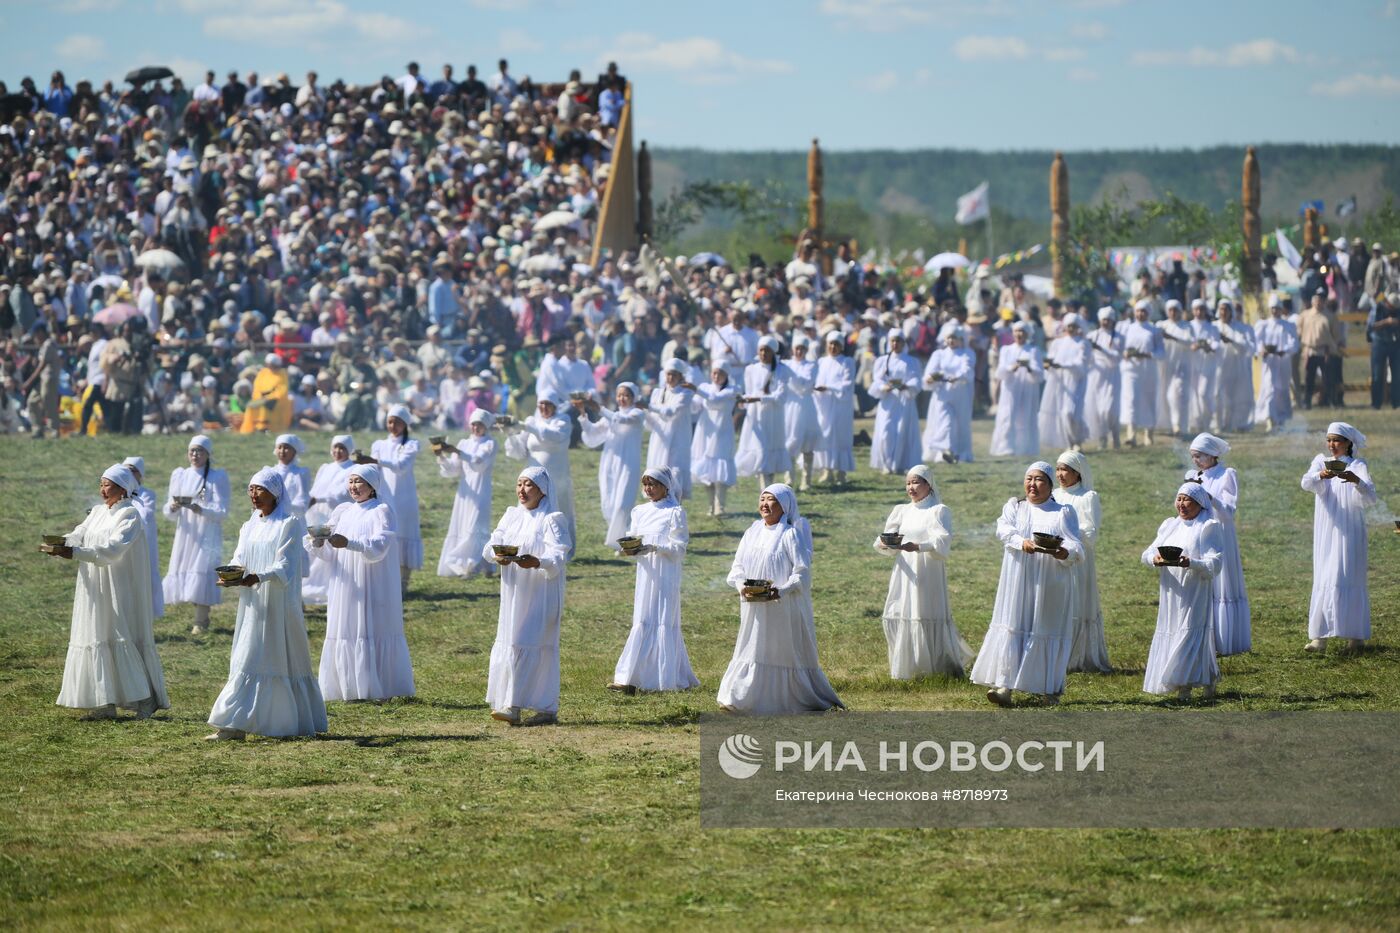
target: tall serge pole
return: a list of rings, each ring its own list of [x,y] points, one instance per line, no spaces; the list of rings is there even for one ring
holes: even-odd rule
[[[814,138],[808,155],[807,166],[807,178],[809,191],[808,206],[808,229],[816,241],[823,272],[829,274],[832,269],[824,240],[824,209],[823,186],[824,175],[821,152],[818,138]]]
[[[1262,228],[1260,216],[1260,171],[1255,147],[1251,146],[1246,149],[1242,177],[1242,208],[1243,268],[1239,270],[1246,322],[1252,324],[1263,318],[1266,313],[1261,300],[1262,242]]]
[[[638,231],[642,242],[650,242],[653,236],[652,172],[651,156],[646,141],[641,141],[637,159],[638,209]]]
[[[1319,224],[1319,218],[1317,209],[1311,206],[1306,209],[1303,232],[1303,244],[1305,248],[1305,258],[1309,257],[1318,247],[1320,243]]]
[[[1070,200],[1068,172],[1062,152],[1056,151],[1051,167],[1050,178],[1050,203],[1052,214],[1051,243],[1053,286],[1056,297],[1064,297],[1064,256],[1068,245]]]

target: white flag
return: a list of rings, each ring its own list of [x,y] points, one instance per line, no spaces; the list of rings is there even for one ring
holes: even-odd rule
[[[1276,229],[1276,235],[1280,254],[1289,264],[1295,270],[1299,269],[1302,263],[1302,257],[1298,250],[1287,238],[1282,229]]]
[[[966,225],[989,216],[988,182],[984,181],[977,188],[958,198],[955,222],[961,225]]]

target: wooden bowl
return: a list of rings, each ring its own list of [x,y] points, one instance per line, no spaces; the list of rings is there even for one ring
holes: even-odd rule
[[[1330,459],[1325,461],[1324,465],[1326,469],[1334,473],[1340,473],[1345,472],[1348,468],[1348,464],[1342,460],[1336,459]]]
[[[890,548],[897,548],[901,546],[903,542],[903,537],[902,533],[894,532],[882,533],[879,536],[881,543]]]
[[[507,415],[499,415],[495,417],[494,425],[500,427],[507,427],[514,424],[514,417]]]
[[[1172,564],[1177,563],[1181,558],[1183,551],[1183,547],[1169,546],[1159,546],[1157,549],[1160,557],[1165,561]]]
[[[1046,533],[1034,532],[1033,537],[1036,547],[1046,551],[1053,551],[1058,549],[1063,542],[1063,538],[1057,535]]]
[[[373,459],[370,455],[357,449],[352,455],[352,458],[356,464],[363,465],[368,463]]]
[[[246,572],[244,567],[239,565],[224,565],[215,568],[216,573],[221,581],[228,583],[233,583],[242,580]]]
[[[66,535],[58,534],[42,534],[42,544],[53,547],[63,546],[66,542]]]
[[[742,590],[742,594],[743,598],[749,601],[764,601],[772,598],[774,594],[774,589],[770,585],[762,587],[753,587],[745,586]]]
[[[514,545],[497,544],[492,546],[492,550],[497,557],[507,558],[513,558],[519,555],[519,547]]]
[[[193,496],[176,496],[172,497],[173,501],[178,505],[185,506],[192,504],[193,500]]]
[[[642,547],[643,541],[641,537],[637,536],[626,536],[617,539],[617,543],[620,549],[626,553],[634,553]]]

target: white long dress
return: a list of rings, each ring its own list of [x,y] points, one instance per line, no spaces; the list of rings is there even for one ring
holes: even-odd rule
[[[1122,325],[1123,350],[1120,424],[1132,430],[1155,429],[1159,424],[1157,413],[1159,390],[1162,383],[1160,364],[1165,356],[1164,340],[1158,328],[1150,323],[1131,321]]]
[[[1371,635],[1371,614],[1367,576],[1368,545],[1364,509],[1378,500],[1366,461],[1352,457],[1341,457],[1361,482],[1352,484],[1338,478],[1322,479],[1319,474],[1329,456],[1317,455],[1302,479],[1302,488],[1315,495],[1313,546],[1313,583],[1310,602],[1308,630],[1309,638],[1328,638],[1369,639]]]
[[[211,725],[266,736],[312,735],[327,730],[327,717],[319,683],[311,662],[301,594],[305,526],[303,520],[280,506],[266,517],[255,512],[242,527],[232,561],[260,580],[252,587],[237,587],[238,603],[228,680],[214,704],[208,720]]]
[[[571,559],[576,541],[576,520],[569,455],[571,427],[567,419],[556,417],[548,420],[535,413],[520,423],[520,431],[508,435],[505,448],[507,456],[542,467],[548,473],[551,489],[549,498],[553,509],[563,514]]]
[[[207,476],[192,467],[181,467],[172,471],[165,508],[166,515],[175,521],[176,527],[167,571],[162,584],[165,605],[188,603],[207,606],[218,605],[222,600],[214,569],[221,564],[223,522],[228,510],[230,498],[227,471],[210,467]],[[200,512],[175,505],[175,496],[192,496]]]
[[[947,453],[961,462],[971,461],[971,389],[974,376],[974,361],[963,351],[946,347],[933,352],[923,370],[923,384],[930,392],[922,438],[922,452],[925,461],[937,461]]]
[[[645,414],[645,425],[651,432],[647,450],[646,469],[669,467],[677,480],[678,490],[672,491],[680,501],[689,498],[691,490],[691,454],[694,394],[690,389],[663,386],[652,394],[653,400]],[[635,501],[635,493],[627,504],[629,508]]]
[[[814,454],[814,468],[839,472],[852,472],[855,468],[854,450],[855,360],[845,356],[823,356],[818,363],[816,386],[824,387],[826,391],[814,392],[819,426],[822,438]]]
[[[1074,578],[1073,639],[1068,667],[1069,672],[1112,672],[1112,667],[1107,652],[1096,567],[1096,544],[1101,522],[1101,504],[1097,490],[1084,490],[1082,482],[1072,487],[1056,487],[1052,493],[1054,500],[1075,510],[1085,559],[1071,567]]]
[[[1039,350],[1029,345],[1010,344],[1001,348],[998,361],[998,371],[1000,375],[1000,392],[989,451],[991,456],[1033,456],[1039,453],[1040,447],[1038,420],[1040,385],[1043,379],[1043,369]],[[1017,365],[1024,360],[1027,366]]]
[[[1218,416],[1219,376],[1221,349],[1219,332],[1213,322],[1202,320],[1192,320],[1189,324],[1193,345],[1190,351],[1191,361],[1191,387],[1189,407],[1191,430],[1202,432],[1212,430]],[[1209,349],[1201,349],[1197,346],[1202,343]]]
[[[1046,381],[1039,408],[1038,423],[1041,444],[1052,449],[1063,448],[1081,444],[1089,436],[1084,416],[1089,356],[1092,352],[1087,341],[1081,337],[1064,336],[1051,342],[1047,355],[1047,360],[1057,365],[1045,367]]]
[[[776,601],[752,602],[741,599],[739,631],[734,652],[717,692],[719,705],[754,716],[822,711],[843,705],[819,665],[814,619],[809,591],[810,554],[798,529],[782,520],[770,526],[760,518],[745,531],[726,581],[740,592],[746,579],[770,579],[782,594]]]
[[[149,558],[149,563],[152,579],[152,589],[153,617],[159,618],[164,616],[164,598],[162,581],[159,571],[159,555],[157,514],[159,509],[154,492],[144,486],[140,486],[129,498],[142,518]]]
[[[1214,584],[1216,593],[1215,638],[1217,651],[1222,657],[1247,652],[1251,649],[1251,626],[1250,611],[1236,529],[1236,512],[1238,504],[1238,478],[1234,469],[1219,463],[1205,472],[1189,470],[1184,477],[1189,480],[1199,479],[1211,498],[1211,517],[1222,526],[1222,563]]]
[[[820,444],[821,436],[813,390],[816,383],[818,365],[816,361],[791,359],[784,362],[791,374],[788,383],[788,393],[784,401],[784,423],[788,453],[796,465],[804,453],[814,453]]]
[[[379,495],[391,504],[394,511],[394,521],[399,543],[399,559],[401,566],[415,571],[423,566],[423,548],[418,497],[414,469],[420,450],[419,442],[411,438],[404,442],[392,437],[374,441],[371,448],[371,455],[382,469],[387,489],[379,491]]]
[[[1255,402],[1254,417],[1256,422],[1271,421],[1274,426],[1281,426],[1292,417],[1291,385],[1292,373],[1292,358],[1300,351],[1297,330],[1288,320],[1271,318],[1255,325],[1257,355],[1260,361],[1260,381]]]
[[[1234,319],[1228,324],[1218,324],[1217,328],[1220,338],[1220,353],[1216,412],[1219,429],[1223,432],[1235,433],[1248,430],[1254,422],[1253,359],[1255,352],[1255,331]]]
[[[92,710],[110,705],[131,708],[154,697],[156,709],[169,708],[161,663],[157,654],[153,634],[152,583],[143,520],[134,505],[126,498],[109,507],[100,502],[65,539],[78,566],[69,643],[57,706]]]
[[[329,520],[334,532],[350,540],[346,548],[336,549],[327,542],[318,547],[310,545],[313,560],[331,563],[328,591],[327,626],[319,672],[320,687],[325,701],[381,699],[415,695],[412,666],[404,633],[398,536],[395,531],[393,510],[387,501],[375,497],[362,503],[346,502],[337,507]]]
[[[633,686],[645,691],[687,690],[699,685],[690,664],[681,628],[680,604],[683,563],[689,537],[685,509],[670,496],[658,502],[645,502],[632,509],[628,534],[641,537],[644,543],[657,549],[636,558],[634,610],[631,629],[614,671],[613,682]]]
[[[1157,426],[1171,433],[1184,435],[1190,432],[1190,410],[1194,377],[1193,360],[1194,353],[1190,347],[1193,339],[1189,323],[1166,320],[1161,323],[1160,328],[1163,338],[1162,391],[1157,400]]]
[[[887,353],[875,359],[869,392],[878,401],[870,462],[872,469],[888,474],[904,475],[908,470],[922,462],[922,447],[917,398],[921,390],[922,367],[912,355]],[[899,388],[891,387],[891,381],[902,384]]]
[[[1182,687],[1206,687],[1214,685],[1219,679],[1214,632],[1214,580],[1220,570],[1223,557],[1223,528],[1203,510],[1193,521],[1172,517],[1162,522],[1152,544],[1141,554],[1143,563],[1151,567],[1159,545],[1181,547],[1191,566],[1185,567],[1159,567],[1159,603],[1156,627],[1149,652],[1143,687],[1144,693],[1169,694]]]
[[[491,650],[486,700],[493,710],[526,709],[557,714],[560,688],[560,630],[565,592],[565,569],[572,546],[563,514],[552,510],[547,498],[532,510],[518,504],[507,509],[482,552],[484,559],[493,559],[492,544],[517,545],[520,555],[537,557],[541,567],[528,570],[513,563],[501,567],[501,588],[496,639]]]
[[[891,678],[910,679],[936,673],[962,679],[975,654],[957,630],[948,599],[946,567],[951,541],[951,518],[949,510],[931,493],[920,501],[896,506],[885,521],[884,532],[903,534],[903,542],[920,546],[916,553],[887,548],[876,538],[875,550],[894,559],[882,620],[887,642]]]
[[[709,382],[699,385],[696,397],[699,410],[691,445],[692,478],[695,484],[733,486],[737,480],[734,439],[733,414],[737,392],[730,386],[720,388]]]
[[[747,405],[736,455],[736,467],[740,476],[756,476],[783,472],[791,469],[792,461],[786,445],[783,404],[789,372],[785,364],[779,362],[771,369],[760,361],[747,366],[744,373],[745,397],[759,399]]]
[[[309,469],[299,465],[295,460],[289,465],[278,462],[273,464],[271,468],[281,477],[284,485],[284,497],[287,509],[298,517],[305,519],[309,503],[312,480]]]
[[[1038,506],[1015,498],[1007,501],[995,531],[1004,548],[1003,559],[991,623],[969,677],[974,683],[1043,695],[1059,695],[1064,689],[1073,636],[1074,565],[1084,558],[1075,511],[1050,499]],[[1068,557],[1062,561],[1046,553],[1025,553],[1020,545],[1036,531],[1060,536]]]
[[[331,461],[319,467],[310,491],[310,498],[317,501],[307,509],[310,523],[327,522],[336,507],[350,500],[348,489],[349,470],[356,465],[348,459],[344,461]],[[331,562],[313,560],[309,550],[306,555],[309,570],[303,581],[302,597],[306,605],[325,605],[327,601],[327,592],[330,576]]]
[[[580,419],[582,442],[590,448],[601,448],[598,472],[600,508],[607,526],[605,545],[615,548],[617,539],[626,535],[632,508],[637,498],[642,470],[641,462],[643,427],[646,412],[636,406],[616,410],[600,409],[598,422],[589,421],[586,417]]]
[[[1120,368],[1122,363],[1123,337],[1106,326],[1100,326],[1086,338],[1090,345],[1084,416],[1088,439],[1104,442],[1116,431],[1119,421],[1122,375]]]
[[[495,572],[496,564],[481,559],[481,549],[490,534],[490,512],[494,465],[497,449],[496,441],[489,436],[466,435],[456,442],[457,451],[436,458],[441,477],[457,480],[453,507],[437,570],[439,577],[469,577],[478,573],[489,576]]]

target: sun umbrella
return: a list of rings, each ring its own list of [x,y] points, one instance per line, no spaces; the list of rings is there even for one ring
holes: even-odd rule
[[[571,211],[555,210],[544,215],[534,225],[534,229],[541,232],[575,225],[580,222],[579,216]]]
[[[968,258],[958,253],[950,252],[942,252],[933,257],[924,265],[925,271],[935,272],[945,268],[967,268],[972,264]]]
[[[168,249],[158,248],[143,252],[135,260],[136,265],[146,270],[168,275],[168,274],[184,269],[185,261]]]
[[[719,254],[712,252],[702,252],[691,257],[688,264],[692,268],[701,266],[710,265],[728,266],[727,261]]]
[[[139,316],[141,312],[137,307],[126,303],[118,303],[109,306],[96,313],[92,320],[96,323],[106,326],[116,326],[133,317]]]
[[[120,288],[126,283],[122,276],[110,273],[106,273],[96,277],[93,281],[93,286],[100,286],[106,291],[113,291]]]
[[[523,270],[534,274],[557,272],[563,270],[563,260],[558,256],[551,254],[540,254],[528,258],[520,265]]]
[[[154,81],[174,77],[174,72],[166,66],[145,66],[129,72],[125,77],[125,81],[134,85],[139,85],[148,81]]]

